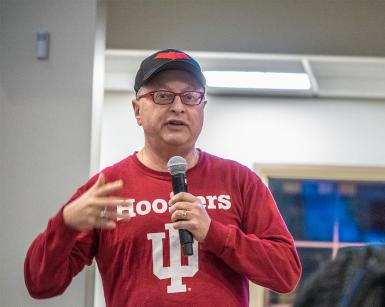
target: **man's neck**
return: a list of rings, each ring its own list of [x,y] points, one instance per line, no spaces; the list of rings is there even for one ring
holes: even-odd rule
[[[173,156],[179,155],[186,159],[188,170],[194,166],[198,163],[199,157],[199,152],[196,148],[192,148],[188,150],[175,152],[176,151],[162,151],[160,154],[158,151],[156,152],[149,146],[145,145],[137,154],[138,159],[147,167],[154,170],[164,172],[168,171],[167,167],[167,163],[169,159]]]

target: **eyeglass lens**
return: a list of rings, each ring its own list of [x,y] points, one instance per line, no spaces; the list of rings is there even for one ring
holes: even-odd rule
[[[173,102],[175,98],[175,96],[179,96],[184,104],[190,105],[199,104],[202,97],[202,94],[199,92],[193,92],[193,91],[181,93],[182,94],[177,94],[172,92],[164,91],[158,91],[153,93],[154,102],[160,104],[169,104]]]

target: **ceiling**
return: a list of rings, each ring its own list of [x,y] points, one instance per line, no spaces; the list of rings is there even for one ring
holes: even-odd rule
[[[185,50],[216,52],[244,52],[263,54],[302,54],[385,57],[385,0],[209,0],[113,0],[107,1],[107,23],[106,36],[108,49],[144,50],[173,48]]]

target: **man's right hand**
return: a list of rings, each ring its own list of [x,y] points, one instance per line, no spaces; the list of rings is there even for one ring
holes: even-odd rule
[[[123,180],[120,180],[105,184],[105,178],[103,174],[100,174],[95,184],[78,198],[66,206],[63,211],[63,218],[66,225],[77,230],[87,230],[95,228],[110,229],[115,228],[117,219],[128,219],[130,218],[128,214],[118,214],[116,208],[119,205],[129,206],[133,204],[130,201],[122,198],[107,196],[111,193],[122,188],[123,184]]]

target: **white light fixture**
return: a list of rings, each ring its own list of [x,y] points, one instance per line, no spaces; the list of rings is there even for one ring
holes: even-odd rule
[[[311,90],[311,84],[308,75],[305,73],[288,73],[266,72],[236,71],[204,71],[203,73],[206,79],[208,87],[221,88],[253,89],[270,90]]]

